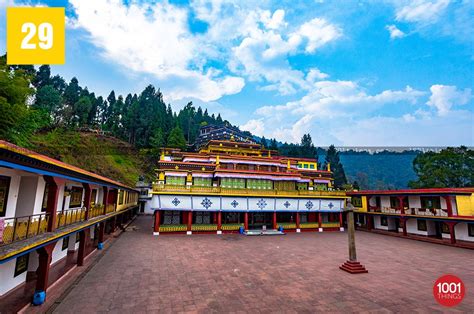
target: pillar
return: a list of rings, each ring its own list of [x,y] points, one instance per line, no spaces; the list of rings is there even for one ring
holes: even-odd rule
[[[98,238],[98,244],[97,248],[100,250],[104,249],[103,248],[104,237],[105,231],[105,221],[103,221],[99,223]]]
[[[47,206],[46,213],[49,214],[49,218],[48,222],[47,231],[50,232],[55,230],[57,225],[57,210],[59,194],[58,180],[50,176],[44,176],[44,180],[45,180],[47,184],[48,192]]]
[[[372,230],[373,226],[373,220],[371,215],[366,215],[367,221],[367,228],[370,232]]]
[[[89,213],[91,205],[91,189],[89,184],[87,183],[83,183],[83,186],[85,190],[84,205],[84,206],[86,209],[85,216],[85,220],[88,220],[89,218]]]
[[[33,298],[33,305],[40,305],[44,303],[46,299],[46,292],[48,287],[49,275],[50,266],[52,257],[52,253],[57,242],[55,242],[47,245],[38,249],[37,250],[39,262],[37,270],[37,277],[35,291]]]
[[[319,232],[322,232],[323,231],[322,226],[322,214],[320,213],[318,213],[318,224]]]
[[[188,211],[187,228],[187,233],[188,235],[192,234],[192,211]]]
[[[102,203],[104,206],[103,214],[105,215],[107,210],[108,200],[108,187],[104,186],[103,189],[103,199]]]
[[[300,232],[300,216],[299,212],[297,212],[295,213],[296,227],[296,232]]]
[[[371,212],[369,211],[371,211],[370,204],[370,200],[372,196],[366,196],[366,201],[367,211]]]
[[[344,231],[343,220],[343,215],[341,211],[339,214],[339,219],[340,231]]]
[[[404,215],[405,214],[405,210],[403,205],[405,197],[406,196],[398,196],[399,202],[399,208],[398,208],[400,211],[401,215]]]
[[[403,232],[403,236],[407,236],[407,227],[406,225],[407,219],[403,217],[404,218],[400,218],[400,223],[402,227]]]
[[[448,225],[450,233],[450,242],[451,244],[455,244],[456,243],[455,228],[456,223],[454,222],[446,222]]]
[[[220,211],[218,212],[217,213],[217,234],[222,234],[222,212]]]
[[[160,211],[156,210],[155,209],[154,216],[155,220],[154,221],[154,230],[153,235],[159,235],[160,221]]]
[[[116,224],[117,216],[115,216],[110,220],[110,224],[111,228],[110,229],[112,234],[114,232],[116,228]]]
[[[451,196],[449,195],[445,196],[442,196],[445,198],[447,206],[448,217],[452,217],[453,215],[452,205],[451,200]]]
[[[86,244],[87,242],[90,238],[90,230],[91,229],[87,228],[86,229],[79,231],[79,244],[77,262],[77,266],[83,266],[85,257],[86,255]]]
[[[273,224],[273,229],[277,229],[277,214],[274,210],[273,215],[273,222],[272,226]]]
[[[248,220],[248,212],[245,212],[244,215],[244,229],[247,230],[249,229]]]

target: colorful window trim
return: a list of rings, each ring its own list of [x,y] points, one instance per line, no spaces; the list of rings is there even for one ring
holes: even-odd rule
[[[124,201],[124,190],[119,190],[118,203],[118,205],[123,205]]]
[[[11,178],[7,176],[0,176],[0,217],[5,217],[7,208],[7,204],[9,191],[10,186]]]
[[[351,198],[351,202],[354,207],[359,207],[359,208],[363,206],[362,201],[362,197],[360,196],[352,196]]]
[[[72,187],[71,190],[70,197],[69,208],[75,208],[80,207],[82,206],[82,202],[83,188],[81,187]]]
[[[193,180],[193,184],[194,186],[209,187],[212,185],[212,180],[211,178],[199,177],[194,177]]]
[[[241,189],[245,189],[245,179],[237,178],[221,178],[221,187],[226,188]]]
[[[166,176],[165,180],[167,185],[180,185],[184,186],[185,185],[186,177],[184,176]]]

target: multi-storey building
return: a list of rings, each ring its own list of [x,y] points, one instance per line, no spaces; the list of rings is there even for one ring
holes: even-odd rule
[[[356,227],[368,230],[393,232],[407,237],[445,240],[453,244],[463,245],[462,243],[474,242],[474,188],[431,188],[427,189],[392,190],[380,191],[370,191],[348,192],[356,211]]]
[[[150,208],[155,214],[155,222],[154,231],[156,235],[167,232],[181,232],[189,234],[196,232],[211,232],[218,233],[265,228],[272,229],[282,228],[286,231],[305,231],[342,230],[342,212],[345,202],[345,193],[333,190],[333,179],[330,169],[320,170],[315,159],[293,158],[279,156],[276,151],[264,149],[258,144],[238,142],[232,138],[228,141],[210,141],[197,153],[188,153],[173,149],[164,149],[157,170],[157,179],[154,183]]]
[[[66,260],[73,260],[73,264],[83,265],[85,257],[96,248],[101,249],[107,233],[113,231],[116,225],[128,219],[132,211],[136,210],[138,195],[136,191],[123,184],[37,153],[16,146],[4,141],[0,141],[0,309],[8,300],[8,296],[15,293],[35,295],[34,301],[37,305],[44,301],[48,285],[66,271]]]

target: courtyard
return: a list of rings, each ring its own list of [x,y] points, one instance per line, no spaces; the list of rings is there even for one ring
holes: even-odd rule
[[[249,237],[238,235],[152,235],[152,216],[141,216],[110,246],[100,260],[55,303],[54,311],[59,313],[124,312],[267,312],[406,312],[410,311],[427,312],[440,312],[448,309],[437,304],[432,293],[434,281],[443,274],[454,274],[461,278],[466,286],[466,296],[460,305],[450,310],[465,312],[474,309],[474,273],[473,264],[474,252],[470,250],[363,232],[356,233],[358,259],[369,270],[368,274],[352,275],[340,270],[339,266],[348,258],[347,233],[340,232],[288,234],[283,236]]]

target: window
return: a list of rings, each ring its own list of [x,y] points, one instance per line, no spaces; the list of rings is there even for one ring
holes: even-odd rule
[[[247,188],[250,189],[271,189],[273,188],[273,184],[271,180],[250,179],[247,179]]]
[[[307,183],[297,183],[297,189],[300,190],[307,190],[308,188]]]
[[[92,189],[91,194],[91,205],[95,205],[97,196],[97,189]]]
[[[76,243],[80,241],[80,232],[77,232],[76,234],[75,241]]]
[[[239,221],[239,213],[223,213],[224,223],[238,223]]]
[[[210,178],[206,178],[196,177],[194,178],[193,179],[193,185],[196,186],[208,187],[212,185],[212,179]]]
[[[17,258],[16,261],[14,275],[14,277],[16,277],[21,274],[27,271],[28,267],[29,254],[25,254]]]
[[[62,249],[63,251],[67,249],[69,245],[69,236],[65,237],[63,239],[62,245]]]
[[[421,205],[422,208],[431,209],[439,209],[441,208],[440,201],[440,197],[420,197]]]
[[[417,222],[417,229],[420,231],[427,231],[427,227],[426,220],[422,220],[418,219]]]
[[[209,212],[205,212],[197,211],[199,212],[195,212],[194,222],[192,223],[199,224],[210,224],[211,222],[211,213]]]
[[[165,225],[176,224],[180,224],[181,219],[181,212],[179,211],[164,211],[164,215],[163,224]]]
[[[304,168],[307,169],[308,168],[308,164],[304,164]]]
[[[49,191],[49,186],[47,182],[45,185],[45,188],[43,198],[41,211],[44,212],[46,212],[47,208],[48,197]]]
[[[309,167],[311,169],[315,169],[315,165],[314,164],[310,164]]]
[[[0,176],[0,217],[5,217],[7,208],[7,204],[9,191],[10,183],[11,178],[6,176]]]
[[[164,183],[171,185],[185,185],[185,177],[173,176],[166,176],[166,182]]]
[[[388,226],[388,220],[386,216],[381,216],[380,218],[380,222],[381,226]]]
[[[124,203],[124,192],[123,190],[119,190],[119,195],[118,204],[121,205]]]
[[[300,223],[307,223],[308,221],[308,213],[300,213]]]
[[[82,200],[83,188],[79,187],[73,187],[71,188],[70,199],[69,208],[80,207],[82,206]]]
[[[472,223],[468,223],[468,236],[470,237],[474,237],[474,224]]]
[[[390,197],[390,204],[391,208],[395,208],[395,209],[399,208],[400,204],[400,201],[398,197]]]
[[[355,207],[360,207],[358,208],[362,207],[362,197],[358,196],[354,196],[352,197],[351,198],[351,204]]]
[[[442,233],[447,234],[451,233],[450,232],[448,224],[444,223],[442,223],[442,225],[441,229]]]

